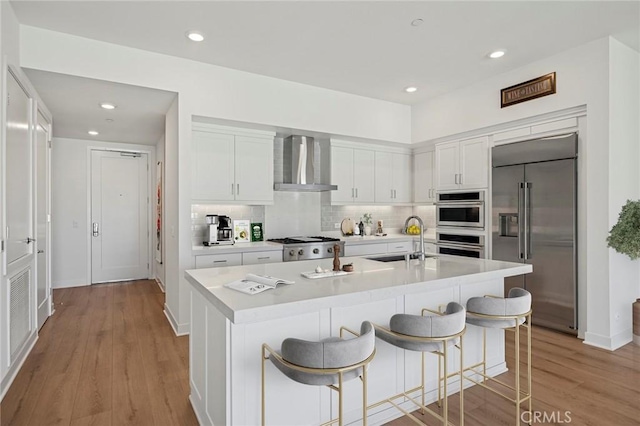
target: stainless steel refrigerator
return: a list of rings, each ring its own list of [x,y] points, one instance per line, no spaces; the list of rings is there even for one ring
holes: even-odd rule
[[[492,149],[492,259],[533,264],[533,273],[505,279],[505,292],[514,287],[523,287],[532,294],[532,323],[577,335],[577,258],[576,243],[577,133],[498,146]]]

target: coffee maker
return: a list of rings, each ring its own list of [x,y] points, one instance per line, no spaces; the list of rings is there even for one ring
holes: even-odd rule
[[[234,244],[233,232],[232,221],[230,217],[222,215],[218,215],[218,225],[217,240],[218,244]]]
[[[231,220],[228,216],[220,215],[206,215],[206,222],[207,226],[203,243],[206,246],[230,244],[234,244],[233,235],[233,230],[231,224]]]

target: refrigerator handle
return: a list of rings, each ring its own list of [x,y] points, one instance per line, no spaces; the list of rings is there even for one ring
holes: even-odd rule
[[[523,235],[526,234],[526,228],[525,223],[523,219],[525,215],[524,214],[524,197],[525,199],[524,191],[525,183],[520,181],[518,191],[518,245],[519,259],[526,259],[525,252],[523,245],[524,240]]]
[[[524,226],[525,232],[524,236],[525,260],[531,259],[533,254],[531,248],[531,231],[530,226],[531,222],[530,213],[531,206],[530,205],[530,198],[531,182],[525,182],[524,191]]]

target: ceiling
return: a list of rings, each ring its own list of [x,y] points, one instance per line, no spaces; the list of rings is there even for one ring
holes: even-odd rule
[[[54,117],[53,136],[76,139],[95,139],[105,141],[151,145],[155,145],[164,134],[165,122],[165,115],[175,98],[176,93],[141,87],[29,69],[24,69],[27,76]],[[113,110],[104,110],[99,105],[103,102],[108,102],[118,106]],[[90,136],[87,132],[94,129],[100,133],[96,136]]]
[[[556,2],[534,1],[452,1],[376,2],[354,1],[209,2],[173,1],[47,1],[13,0],[12,5],[21,24],[33,26],[185,58],[363,96],[411,105],[555,54],[610,34],[640,52],[640,1],[572,1]],[[191,42],[184,36],[187,30],[198,30],[207,37],[200,43]],[[47,103],[53,111],[58,126],[57,104],[62,108],[70,97],[62,95],[64,99]],[[502,59],[490,60],[486,54],[496,49],[504,49],[508,52]],[[412,94],[405,93],[403,88],[415,85],[419,90]],[[419,17],[423,25],[412,26],[411,22]],[[44,90],[34,82],[38,91]]]

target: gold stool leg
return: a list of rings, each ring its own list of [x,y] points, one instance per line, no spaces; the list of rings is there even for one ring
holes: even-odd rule
[[[342,395],[343,383],[343,376],[341,372],[339,374],[339,382],[338,395],[339,403],[338,422],[339,426],[343,426],[343,399]]]
[[[531,317],[531,313],[527,317],[527,361],[528,359],[527,372],[528,376],[527,378],[528,386],[529,402],[528,406],[529,414],[529,419],[531,419],[532,411],[532,376],[531,372],[532,368],[531,360],[532,362],[531,348],[532,332]],[[531,420],[529,420],[529,424],[531,424]]]
[[[448,396],[447,385],[448,379],[447,381],[448,373],[448,354],[447,350],[448,342],[444,340],[443,345],[443,357],[444,373],[443,396],[443,425],[448,426]]]
[[[463,340],[464,336],[460,336],[459,344],[460,346],[460,403],[460,426],[464,426],[464,411],[463,384],[463,362],[464,358],[463,345]]]
[[[484,383],[486,383],[487,378],[486,371],[486,338],[487,330],[484,326],[483,329],[483,371],[484,375],[482,381]]]
[[[520,344],[519,340],[520,334],[520,328],[519,319],[516,319],[515,338],[515,370],[516,378],[515,376],[516,408],[516,425],[519,426],[520,424],[520,404],[521,400],[520,385]]]
[[[425,405],[425,393],[424,395],[425,389],[425,353],[421,351],[421,401],[423,408]],[[421,407],[420,411],[423,416],[425,414],[425,410]],[[438,391],[440,390],[439,385],[438,383]]]
[[[367,426],[367,375],[366,366],[363,366],[362,382],[363,384],[363,426]]]
[[[262,348],[261,353],[261,422],[262,426],[265,426],[265,363],[264,348]]]
[[[442,357],[438,356],[438,395],[437,406],[440,407],[442,406],[442,398],[441,389],[442,383],[441,362],[441,358]],[[423,400],[423,404],[424,406],[424,402]],[[424,353],[423,356],[424,358]]]

